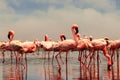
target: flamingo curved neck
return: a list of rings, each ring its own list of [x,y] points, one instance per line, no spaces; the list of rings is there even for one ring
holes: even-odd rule
[[[60,34],[60,39],[61,41],[66,40],[66,38],[64,34],[62,34],[61,36]]]
[[[8,38],[10,42],[13,40],[14,40],[14,31],[13,30],[9,30],[8,34]]]
[[[78,43],[78,38],[76,33],[75,32],[75,28],[72,28],[72,33],[75,41],[77,45]]]
[[[14,34],[11,34],[10,37],[9,42],[10,40],[10,42],[14,40]]]

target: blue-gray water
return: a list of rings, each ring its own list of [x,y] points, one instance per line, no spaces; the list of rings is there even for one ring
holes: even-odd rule
[[[80,64],[77,58],[78,54],[78,52],[70,52],[68,56],[68,60],[66,65],[65,54],[66,53],[62,53],[62,60],[64,61],[64,65],[60,60],[60,58],[58,58],[61,65],[61,70],[58,70],[58,68],[57,63],[55,57],[53,62],[52,64],[52,59],[49,60],[49,62],[47,58],[44,64],[44,58],[41,57],[41,53],[40,55],[28,55],[27,60],[26,62],[24,58],[23,56],[23,61],[21,63],[17,63],[16,65],[16,61],[17,60],[13,59],[12,63],[9,57],[11,56],[9,56],[6,58],[4,59],[6,60],[5,63],[2,63],[2,59],[0,59],[0,80],[98,80],[98,75],[97,60],[97,56],[95,56],[95,64],[94,66],[94,62],[92,62],[89,69],[86,69],[85,66],[80,67]],[[107,71],[107,59],[102,55],[104,54],[100,53],[99,70],[99,80],[118,80],[119,77],[118,72],[119,74],[117,63],[116,54],[115,56],[114,63],[113,67],[111,71]],[[26,69],[24,69],[23,65],[24,67],[25,65]],[[51,54],[52,56],[52,51]]]

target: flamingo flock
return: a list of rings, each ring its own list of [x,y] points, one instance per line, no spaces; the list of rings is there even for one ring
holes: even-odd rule
[[[108,38],[100,39],[93,39],[93,37],[91,36],[88,38],[81,38],[80,34],[79,33],[78,25],[77,24],[73,24],[71,28],[71,32],[72,32],[73,39],[66,39],[66,36],[63,34],[60,35],[60,40],[56,41],[51,41],[53,40],[49,39],[47,34],[45,35],[45,39],[44,41],[40,40],[28,41],[23,42],[20,40],[14,40],[14,34],[15,34],[13,30],[9,30],[8,33],[8,37],[9,41],[7,42],[0,42],[0,49],[2,53],[3,60],[2,61],[4,64],[5,60],[5,51],[10,51],[11,58],[11,60],[14,55],[16,59],[16,61],[20,61],[21,57],[24,55],[25,55],[25,59],[27,58],[27,54],[33,53],[37,51],[43,51],[48,52],[48,58],[49,60],[51,53],[49,52],[53,52],[53,57],[51,58],[54,58],[54,54],[56,59],[56,60],[58,64],[58,68],[60,69],[60,61],[58,60],[59,56],[58,58],[59,55],[62,62],[61,55],[64,51],[66,55],[66,60],[68,60],[68,52],[71,51],[77,51],[79,52],[78,59],[82,64],[87,65],[85,64],[89,57],[89,64],[90,64],[92,60],[96,53],[94,52],[97,51],[102,51],[103,54],[107,60],[107,69],[110,70],[111,70],[111,66],[113,65],[113,61],[112,58],[116,50],[118,54],[118,51],[120,47],[120,40],[109,40]],[[83,54],[85,55],[84,60],[83,62],[82,60]],[[46,59],[46,55],[45,53],[45,57]],[[87,53],[88,52],[90,53]]]

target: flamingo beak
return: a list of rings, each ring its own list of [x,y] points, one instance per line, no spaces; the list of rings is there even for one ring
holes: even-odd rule
[[[75,28],[76,34],[79,32],[78,28]]]
[[[66,40],[66,38],[67,37],[63,36],[64,40]]]
[[[10,39],[10,34],[8,34],[8,39]]]

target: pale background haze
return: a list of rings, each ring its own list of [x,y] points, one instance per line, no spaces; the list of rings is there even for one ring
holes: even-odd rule
[[[72,24],[78,24],[79,26],[79,32],[81,35],[81,36],[85,34],[86,35],[88,36],[91,35],[95,38],[102,38],[107,36],[108,37],[111,39],[120,39],[120,0],[0,0],[0,39],[1,41],[8,40],[7,37],[7,33],[9,29],[13,29],[15,32],[15,39],[28,40],[33,40],[35,39],[44,40],[44,35],[47,34],[52,40],[56,41],[59,39],[59,35],[62,33],[64,33],[65,34],[67,38],[73,38],[71,32],[71,28]]]

